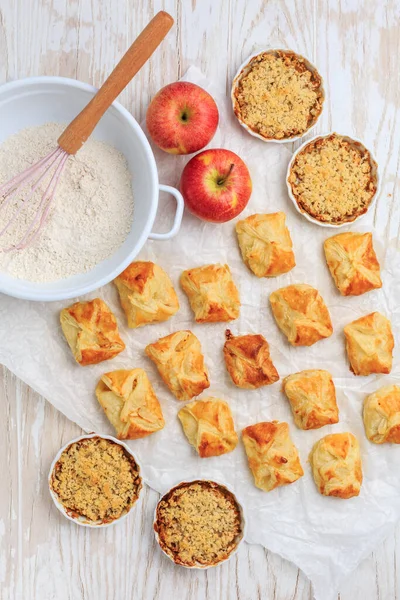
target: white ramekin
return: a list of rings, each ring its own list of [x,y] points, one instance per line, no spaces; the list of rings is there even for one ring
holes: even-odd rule
[[[380,190],[380,181],[378,173],[378,167],[376,159],[370,150],[366,148],[362,141],[356,138],[332,132],[328,133],[320,134],[303,143],[294,153],[289,163],[286,175],[286,181],[289,197],[298,213],[310,222],[318,225],[322,227],[337,229],[342,227],[351,225],[363,217],[368,213],[375,202]],[[369,152],[372,171],[376,184],[376,191],[366,212],[349,221],[338,224],[321,222],[311,216],[300,208],[292,191],[289,179],[291,168],[298,154],[308,145],[314,142],[315,140],[327,137],[334,134],[340,136],[345,140],[356,146],[360,146]]]
[[[57,509],[69,520],[81,526],[95,528],[99,528],[108,527],[125,519],[135,505],[137,501],[121,516],[117,519],[106,523],[89,521],[82,516],[76,517],[70,514],[70,513],[61,502],[57,494],[53,489],[52,484],[52,478],[54,469],[56,464],[60,458],[62,453],[71,445],[82,440],[98,437],[104,439],[110,440],[115,443],[123,447],[126,452],[132,456],[138,468],[139,476],[141,480],[140,486],[138,492],[138,499],[143,486],[143,482],[140,474],[141,470],[140,465],[136,457],[132,452],[128,445],[112,436],[92,433],[80,436],[66,443],[57,453],[50,467],[48,478],[48,482],[50,494]]]
[[[131,230],[122,246],[110,257],[97,265],[89,272],[50,283],[37,283],[21,280],[0,272],[0,292],[19,298],[41,301],[51,301],[75,298],[99,288],[114,279],[132,262],[148,239],[164,240],[173,236],[178,232],[182,218],[184,203],[181,193],[173,187],[160,185],[155,159],[148,140],[139,125],[130,113],[119,102],[114,102],[101,119],[93,136],[114,146],[125,155],[131,173],[134,198],[134,217]],[[10,136],[27,127],[40,125],[50,121],[67,123],[71,121],[93,97],[97,90],[88,84],[62,77],[47,77],[43,76],[14,81],[0,86],[0,143]],[[165,233],[151,233],[156,215],[160,190],[174,196],[177,206],[171,231]]]
[[[193,569],[204,570],[218,566],[230,560],[237,552],[240,546],[245,539],[247,528],[247,520],[246,520],[243,502],[238,499],[237,493],[233,491],[231,487],[224,482],[219,481],[214,479],[197,479],[182,481],[171,487],[168,491],[164,493],[157,504],[154,512],[153,529],[157,543],[165,556],[175,565],[189,569]],[[184,565],[175,562],[171,556],[165,551],[160,543],[159,535],[156,529],[157,515],[158,507],[163,498],[175,489],[184,484],[196,483],[198,481],[204,481],[217,484],[219,486],[224,488],[232,494],[238,505],[241,517],[241,533],[238,538],[236,546],[228,557],[213,565],[204,565],[200,564],[192,566]]]
[[[281,144],[294,142],[310,132],[316,125],[321,116],[325,99],[324,81],[317,68],[304,57],[301,55],[289,49],[275,48],[265,48],[251,54],[240,66],[233,80],[231,91],[231,98],[233,111],[240,125],[251,135],[265,142],[268,142]],[[322,105],[321,111],[309,128],[300,135],[290,137],[281,139],[266,138],[251,129],[237,114],[235,109],[236,103],[235,92],[240,80],[243,75],[247,74],[249,67],[249,63],[257,56],[265,52],[270,53],[279,52],[292,52],[302,59],[309,70],[318,73],[321,79]]]

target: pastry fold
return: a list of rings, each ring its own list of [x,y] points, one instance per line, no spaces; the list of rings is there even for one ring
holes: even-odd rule
[[[353,434],[347,432],[327,435],[316,443],[313,448],[310,457],[310,461],[315,482],[319,491],[322,495],[338,497],[343,499],[347,499],[359,495],[362,482],[362,470],[359,443]]]
[[[186,404],[178,413],[178,417],[182,425],[185,434],[189,442],[196,450],[200,457],[204,458],[221,455],[233,451],[238,442],[238,438],[234,426],[232,415],[228,404],[224,401],[217,398],[209,397]]]
[[[147,356],[155,363],[164,382],[175,396],[179,400],[186,401],[198,395],[210,385],[207,368],[205,366],[200,341],[191,331],[186,330],[176,332],[160,339],[156,342],[148,345],[145,349]]]
[[[129,265],[114,281],[119,293],[120,301],[128,322],[128,327],[135,328],[151,323],[166,321],[179,310],[179,302],[175,290],[169,277],[162,268],[152,262],[137,261]]]
[[[339,291],[343,296],[354,295],[360,295],[374,289],[381,288],[382,284],[380,273],[380,266],[374,250],[372,237],[371,233],[360,233],[349,232],[336,235],[325,240],[324,245],[325,255],[328,267]]]
[[[96,387],[96,396],[106,415],[116,431],[118,439],[135,439],[142,438],[162,429],[165,424],[161,407],[145,371],[139,368],[129,370],[118,370],[104,374]]]
[[[304,472],[300,462],[298,452],[290,437],[288,424],[284,422],[274,421],[270,422],[262,422],[246,427],[242,432],[242,437],[250,469],[253,475],[256,487],[268,492],[277,487],[292,483],[303,476]]]
[[[382,373],[386,374],[390,373],[392,366],[392,354],[394,346],[394,339],[390,322],[385,316],[378,312],[373,312],[350,323],[344,329],[346,340],[346,347],[351,369],[355,375],[361,375],[365,376],[374,373]]]
[[[279,375],[270,357],[269,347],[268,343],[262,335],[252,334],[234,337],[228,329],[226,335],[226,340],[223,351],[226,367],[234,384],[240,388],[251,389],[255,389],[265,385],[269,385],[279,380]]]
[[[400,444],[400,387],[395,385],[390,385],[382,387],[365,398],[363,412],[363,417],[366,435],[369,440],[376,444],[389,443]]]
[[[338,423],[339,417],[335,388],[331,374],[325,370],[305,370],[286,377],[283,382],[283,389],[290,403],[294,418],[295,424],[300,428],[306,430],[320,428],[328,424]]]
[[[213,264],[184,271],[181,276],[181,285],[189,300],[196,322],[200,323],[213,322],[221,322],[233,320],[239,318],[240,308],[240,300],[238,291],[233,281],[230,269],[228,265],[216,264]]]
[[[94,364],[113,358],[125,349],[125,345],[119,334],[116,318],[108,306],[103,300],[97,298],[91,301],[78,302],[67,308],[62,309],[60,313],[60,322],[64,335],[76,361],[83,366]]]
[[[258,277],[274,277],[289,271],[296,265],[291,237],[286,224],[286,215],[282,212],[269,214],[254,214],[236,223],[236,231],[243,260],[250,270]]]
[[[278,326],[286,336],[290,344],[294,346],[310,346],[322,339],[330,336],[333,331],[330,315],[324,301],[318,291],[309,285],[305,284],[294,284],[277,290],[270,295],[270,301],[273,314]]]

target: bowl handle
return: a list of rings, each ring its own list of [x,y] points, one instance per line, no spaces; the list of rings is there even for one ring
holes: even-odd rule
[[[180,228],[183,215],[184,206],[184,202],[182,194],[175,188],[170,186],[159,184],[159,190],[171,194],[175,199],[177,204],[176,209],[174,221],[172,227],[169,232],[163,233],[157,233],[151,232],[148,237],[154,240],[166,240],[171,238],[177,234]]]

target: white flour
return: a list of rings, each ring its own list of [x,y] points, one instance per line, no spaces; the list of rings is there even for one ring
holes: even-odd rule
[[[130,174],[125,157],[113,147],[90,138],[76,156],[69,157],[58,186],[52,210],[39,237],[33,245],[23,250],[6,254],[0,252],[0,269],[18,278],[38,282],[47,282],[57,280],[88,271],[100,262],[113,254],[122,244],[130,231],[133,215],[133,195]],[[58,123],[48,123],[40,126],[26,129],[7,139],[0,147],[0,185],[56,148],[58,137],[66,126]],[[20,240],[30,223],[42,194],[35,194],[30,209],[24,210],[19,219],[17,225],[0,240],[0,248],[11,246]],[[7,210],[0,213],[0,231],[12,212]]]

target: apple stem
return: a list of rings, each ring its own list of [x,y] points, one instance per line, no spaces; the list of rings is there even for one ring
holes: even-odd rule
[[[219,185],[223,185],[231,173],[234,167],[234,163],[231,163],[230,167],[226,175],[218,180],[217,183]]]

